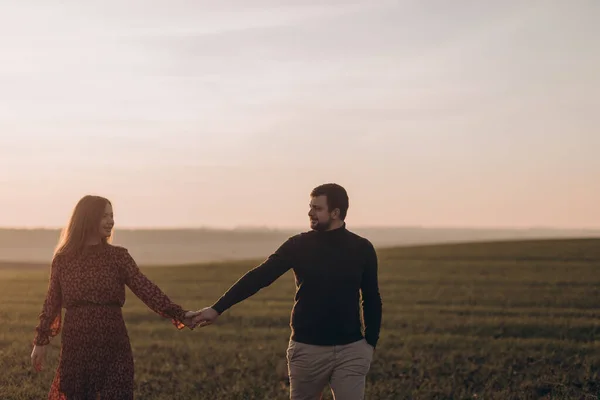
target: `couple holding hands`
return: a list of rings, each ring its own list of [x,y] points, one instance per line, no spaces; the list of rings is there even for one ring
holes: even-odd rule
[[[290,381],[290,400],[319,399],[324,388],[329,384],[336,400],[364,399],[366,378],[379,337],[382,311],[382,304],[379,291],[377,254],[370,242],[348,230],[345,223],[349,202],[346,190],[338,184],[328,183],[314,188],[310,194],[309,215],[311,230],[291,237],[261,264],[244,275],[212,306],[196,311],[185,310],[176,304],[142,273],[126,248],[110,245],[114,222],[112,203],[104,197],[86,195],[77,203],[67,226],[63,231],[52,261],[48,290],[36,330],[31,357],[33,367],[39,371],[44,363],[47,343],[62,331],[60,361],[48,395],[48,400],[131,400],[134,395],[134,361],[129,338],[122,313],[126,286],[153,311],[170,320],[179,329],[210,325],[229,308],[253,295],[276,280],[290,269],[294,272],[296,288],[290,326],[292,331],[287,351],[288,369]],[[63,319],[62,308],[66,309]]]

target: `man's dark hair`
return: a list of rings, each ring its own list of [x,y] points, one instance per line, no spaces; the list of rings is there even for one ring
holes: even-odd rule
[[[346,217],[349,206],[349,199],[346,190],[340,185],[333,183],[328,183],[315,187],[310,194],[311,197],[326,196],[328,208],[330,212],[337,208],[340,210],[340,219],[343,221]]]

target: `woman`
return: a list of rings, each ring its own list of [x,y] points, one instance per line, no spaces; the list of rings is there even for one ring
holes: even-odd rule
[[[85,196],[76,205],[68,225],[63,232],[52,262],[49,286],[33,342],[32,363],[36,370],[41,370],[45,358],[46,346],[51,338],[57,335],[63,327],[59,365],[48,396],[48,400],[95,399],[133,399],[134,369],[132,352],[121,309],[125,301],[125,285],[151,309],[163,317],[170,318],[177,328],[193,327],[192,318],[197,313],[184,310],[172,301],[153,283],[141,273],[136,263],[125,248],[109,245],[114,224],[112,205],[107,199],[97,196]],[[62,323],[60,309],[64,307],[66,312]]]

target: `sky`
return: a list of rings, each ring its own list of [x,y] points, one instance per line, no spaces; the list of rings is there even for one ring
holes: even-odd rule
[[[180,0],[160,1],[142,0],[36,1],[0,2],[0,227],[59,227],[65,224],[77,200],[85,194],[100,194],[113,200],[117,225],[124,227],[167,227],[306,226],[310,190],[319,183],[338,182],[349,191],[348,226],[519,227],[600,228],[600,50],[599,2],[595,0],[564,0],[483,2],[478,0],[353,1],[335,0]]]

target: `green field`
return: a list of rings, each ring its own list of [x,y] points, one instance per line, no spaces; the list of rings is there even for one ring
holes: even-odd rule
[[[579,240],[532,241],[430,246],[380,250],[380,284],[384,310],[382,334],[367,383],[367,399],[600,399],[600,239]],[[288,393],[285,377],[285,355],[289,334],[288,322],[294,291],[293,278],[290,271],[271,286],[225,313],[215,325],[194,331],[178,331],[167,321],[155,315],[129,292],[124,312],[131,338],[136,364],[136,399],[287,399]],[[0,274],[0,399],[44,399],[49,387],[58,356],[59,339],[52,343],[45,372],[34,374],[29,364],[31,341],[47,285],[48,270],[2,268]],[[145,272],[177,302],[188,308],[199,308],[209,305],[256,261],[225,264],[145,268]]]

